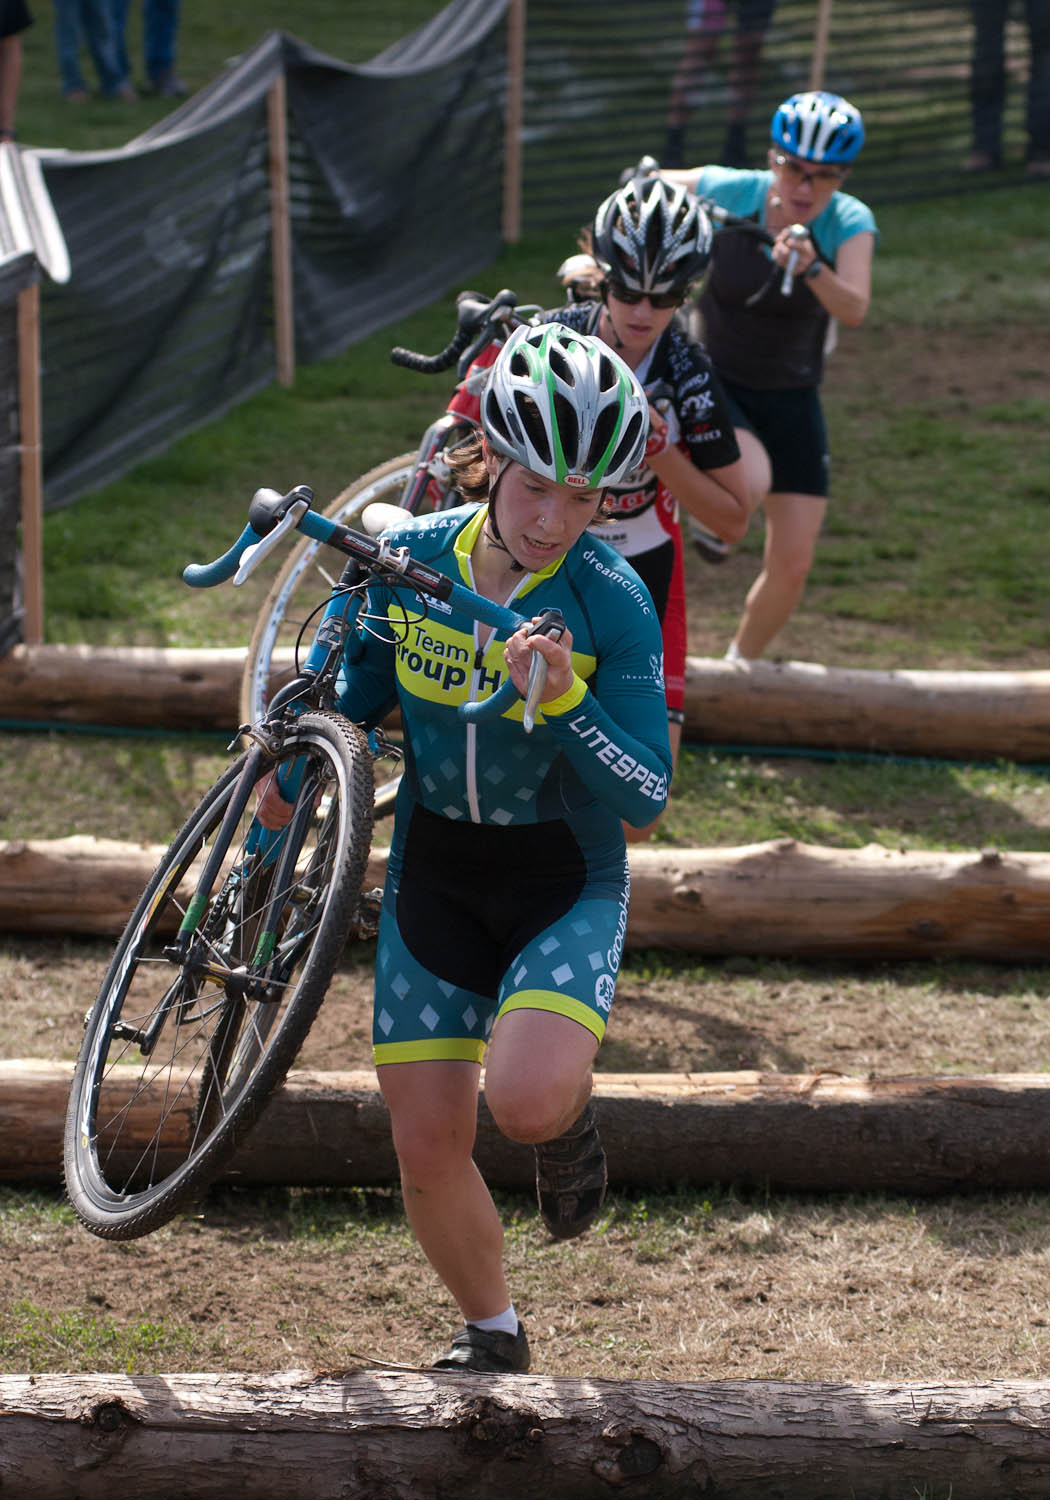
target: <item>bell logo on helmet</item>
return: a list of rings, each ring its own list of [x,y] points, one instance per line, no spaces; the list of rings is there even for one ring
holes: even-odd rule
[[[566,485],[576,488],[588,488],[591,482],[588,476],[579,474],[567,474],[564,481]]]

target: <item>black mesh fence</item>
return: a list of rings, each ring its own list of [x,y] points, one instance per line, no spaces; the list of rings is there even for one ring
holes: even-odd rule
[[[746,165],[763,166],[772,112],[786,96],[811,87],[819,14],[815,0],[781,0],[765,7],[750,0],[613,0],[528,0],[524,222],[529,229],[570,222],[612,187],[623,167],[644,153],[667,157],[669,123],[683,125],[685,165],[726,161],[729,119],[746,117]],[[956,191],[985,189],[998,182],[1017,181],[1020,173],[973,176],[960,170],[971,145],[969,90],[972,25],[970,4],[940,4],[911,0],[833,0],[820,84],[849,98],[863,113],[869,138],[849,187],[871,204]],[[1003,139],[1007,164],[1019,167],[1025,144],[1024,116],[1029,50],[1021,0],[1015,0],[1003,35],[1007,84]],[[745,88],[740,19],[759,57],[754,89]],[[703,19],[704,36],[687,28],[688,12]],[[765,29],[754,20],[764,9],[773,11]],[[671,110],[673,92],[682,111]]]
[[[317,360],[429,301],[491,261],[499,250],[505,44],[501,7],[482,0],[457,0],[429,30],[367,65],[351,67],[276,32],[159,126],[118,152],[42,154],[45,178],[69,247],[72,275],[66,286],[45,285],[42,301],[45,505],[54,509],[107,481],[273,380],[275,368],[268,91],[283,73],[286,89],[296,357]]]

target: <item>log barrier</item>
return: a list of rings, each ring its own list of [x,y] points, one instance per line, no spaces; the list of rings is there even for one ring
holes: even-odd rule
[[[962,1191],[1044,1190],[1050,1186],[1050,1080],[1044,1075],[849,1078],[829,1072],[804,1075],[739,1072],[720,1074],[595,1074],[595,1098],[613,1187],[658,1189],[683,1185],[705,1188],[717,1184],[812,1192],[894,1192],[925,1196]],[[398,1174],[387,1112],[372,1070],[329,1072],[292,1070],[237,1153],[225,1180],[246,1186],[376,1187],[397,1184]],[[63,1126],[73,1064],[37,1060],[0,1061],[0,1182],[60,1182]],[[491,1186],[531,1191],[535,1169],[532,1149],[505,1139],[493,1122],[481,1095],[476,1160]],[[161,1150],[184,1147],[192,1123],[189,1110],[174,1120]],[[134,1121],[123,1139],[134,1162],[148,1143],[133,1137]]]
[[[626,937],[628,947],[663,947],[710,955],[741,954],[873,960],[928,958],[1036,962],[1050,958],[1050,854],[1024,852],[963,853],[895,850],[876,845],[850,851],[778,840],[735,848],[705,849],[635,846],[630,851],[632,894]],[[76,835],[59,841],[0,841],[0,930],[33,933],[119,935],[164,849]],[[386,850],[374,849],[366,876],[366,888],[383,885]]]
[[[735,663],[691,656],[687,662],[685,737],[688,742],[880,753],[962,759],[1050,762],[1050,671],[964,671],[843,669],[803,661]],[[245,649],[192,649],[66,645],[19,646],[0,659],[0,694],[4,720],[232,732],[239,722],[239,688]]]
[[[668,1500],[711,1494],[726,1500],[896,1500],[910,1494],[973,1500],[1041,1500],[1050,1492],[1050,1386],[1030,1379],[963,1384],[742,1381],[672,1382],[474,1374],[367,1367],[338,1372],[0,1375],[0,1489],[24,1500],[110,1500],[113,1495],[177,1496],[192,1500],[413,1500],[440,1494],[467,1500],[544,1496],[548,1500]]]

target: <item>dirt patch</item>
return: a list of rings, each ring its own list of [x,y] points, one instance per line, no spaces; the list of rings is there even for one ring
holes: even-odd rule
[[[549,1242],[527,1196],[501,1195],[512,1291],[533,1338],[536,1370],[567,1375],[660,1378],[924,1379],[1039,1378],[1050,1355],[1050,1215],[1045,1195],[919,1200],[748,1196],[721,1190],[656,1197],[615,1191],[606,1214],[589,1237],[562,1247]],[[455,1309],[408,1236],[396,1192],[312,1192],[214,1193],[200,1210],[138,1242],[105,1244],[73,1224],[59,1197],[0,1193],[0,1352],[8,1368],[176,1370],[354,1366],[363,1356],[418,1366],[436,1356],[456,1323]],[[831,1068],[844,1073],[1028,1071],[1047,1064],[1041,973],[991,967],[910,965],[851,968],[732,960],[704,965],[634,954],[623,976],[600,1066],[609,1071]],[[0,1051],[5,1056],[73,1056],[81,1022],[108,956],[107,944],[7,942],[0,972]],[[369,1065],[370,950],[349,954],[301,1055],[303,1065],[339,1069]]]

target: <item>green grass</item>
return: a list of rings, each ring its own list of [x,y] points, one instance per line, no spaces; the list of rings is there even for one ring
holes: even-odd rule
[[[0,1309],[0,1361],[6,1367],[29,1372],[65,1368],[137,1373],[206,1359],[207,1343],[196,1330],[176,1322],[142,1320],[125,1323],[78,1309],[57,1312],[23,1298],[7,1309]]]
[[[276,0],[229,0],[221,6],[184,7],[177,43],[177,71],[192,93],[220,76],[230,62],[251,48],[270,30],[282,30],[345,62],[364,63],[442,9],[441,0],[395,0],[386,4],[365,0],[334,4],[329,0],[299,0],[294,10]],[[42,2],[32,7],[35,24],[24,35],[24,62],[17,121],[19,140],[26,145],[84,150],[116,149],[171,112],[173,101],[142,98],[135,104],[93,98],[88,104],[72,105],[62,99],[54,46],[52,5]],[[128,45],[133,84],[142,83],[140,6],[129,10]],[[97,78],[85,50],[80,63],[89,91],[97,89]]]
[[[988,848],[1050,851],[1050,779],[1045,772],[1004,764],[993,767],[891,759],[740,756],[697,747],[681,756],[669,809],[657,833],[657,841],[704,846],[743,844],[778,838],[845,848],[876,844],[895,849],[965,849]]]

